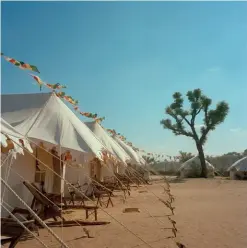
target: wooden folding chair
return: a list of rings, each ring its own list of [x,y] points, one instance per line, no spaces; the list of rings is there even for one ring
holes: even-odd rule
[[[109,189],[107,190],[103,188],[103,187],[99,185],[93,184],[93,194],[94,196],[97,200],[96,206],[101,205],[99,206],[103,206],[104,202],[103,201],[104,196],[106,196],[107,197],[106,208],[108,208],[110,202],[112,206],[114,206],[111,198],[113,195],[113,191]]]
[[[82,191],[82,186],[78,183],[74,184],[70,184],[72,185],[71,187],[68,183],[68,189],[70,196],[69,204],[72,203],[74,207],[75,203],[75,200],[79,200],[80,201],[80,205],[84,205],[85,201],[85,197],[80,194],[78,194],[76,190],[75,189],[75,188],[79,190],[80,191]],[[84,193],[85,194],[87,193],[87,189]],[[73,186],[75,187],[72,187]]]
[[[1,245],[3,245],[9,243],[10,243],[9,248],[14,248],[20,240],[21,238],[25,237],[25,236],[27,232],[17,221],[10,218],[1,218]],[[34,223],[34,220],[30,220],[26,221],[21,221],[21,223],[29,229],[31,225],[35,224]]]
[[[46,198],[34,184],[30,184],[29,182],[24,181],[23,183],[32,194],[34,197],[31,206],[31,207],[34,211],[36,207],[36,205],[40,205],[41,209],[37,212],[39,216],[42,220],[46,220],[47,219],[52,218],[56,221],[57,221],[56,217],[60,217],[63,221],[65,221],[61,214],[61,211],[57,205],[48,198],[49,199]]]

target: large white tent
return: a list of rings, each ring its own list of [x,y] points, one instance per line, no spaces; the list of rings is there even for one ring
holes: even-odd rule
[[[228,170],[230,173],[230,178],[233,179],[242,179],[247,178],[247,156],[245,157],[244,157],[240,159],[231,165],[228,169]]]
[[[35,94],[20,94],[2,95],[2,117],[18,130],[20,132],[30,138],[33,138],[51,143],[51,144],[58,145],[62,147],[82,152],[93,153],[100,156],[100,151],[105,148],[87,127],[66,105],[55,93],[39,93]]]
[[[8,123],[3,119],[1,117],[1,178],[7,182],[11,187],[26,203],[31,204],[32,196],[23,184],[23,180],[20,176],[24,177],[27,180],[33,181],[35,173],[35,159],[30,155],[33,151],[27,139]],[[18,199],[14,195],[8,191],[2,183],[1,188],[1,200],[5,206],[8,205],[11,211],[14,207],[22,206]],[[6,216],[7,212],[3,209],[1,209],[2,216]],[[15,173],[12,172],[15,171]]]
[[[198,156],[196,156],[188,160],[184,163],[181,166],[178,171],[180,172],[180,177],[196,177],[200,176],[201,172],[201,167],[200,160]],[[214,166],[207,161],[206,162],[207,172],[207,176],[210,177],[214,177],[214,173],[215,169]]]
[[[54,164],[54,158],[50,154],[40,147],[41,145],[40,141],[44,142],[45,148],[52,148],[55,144],[58,154],[64,153],[68,150],[70,151],[77,164],[82,164],[81,174],[88,174],[84,176],[82,175],[78,175],[78,169],[76,173],[80,179],[82,184],[90,173],[89,166],[83,166],[86,164],[96,155],[100,160],[102,155],[102,150],[107,150],[104,146],[93,133],[73,112],[55,93],[40,93],[36,94],[22,94],[2,95],[2,117],[6,120],[20,132],[25,135],[39,146],[36,150],[38,150],[39,159],[54,170],[61,175],[65,175],[64,170],[59,169],[59,161],[56,161],[56,167]],[[52,171],[41,165],[40,166],[42,170],[46,170],[45,175],[45,185],[47,192],[56,192],[59,190],[54,188],[53,181],[59,183],[60,179],[53,175]],[[66,179],[74,178],[73,173],[70,173],[71,171],[66,171]],[[61,185],[58,187],[60,191],[64,189],[63,180]],[[73,167],[67,166],[68,170]]]
[[[128,145],[115,135],[114,134],[113,138],[125,151],[130,157],[131,159],[131,163],[134,164],[139,165],[143,165],[145,164],[145,160],[142,158],[140,154],[135,151]]]
[[[127,162],[131,160],[130,156],[126,153],[124,149],[114,140],[100,124],[95,121],[91,122],[85,122],[85,123],[89,129],[93,132],[100,141],[107,149],[109,151],[121,162],[123,166],[118,165],[118,171],[119,173],[123,173]]]

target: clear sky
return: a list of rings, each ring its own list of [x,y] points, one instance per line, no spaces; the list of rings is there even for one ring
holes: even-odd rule
[[[172,100],[172,92],[179,91],[183,93],[195,88],[201,88],[215,103],[220,100],[226,100],[230,105],[230,113],[226,121],[211,134],[206,145],[206,153],[218,154],[230,151],[242,151],[247,148],[247,14],[247,2],[241,2],[94,2],[2,2],[2,46],[1,51],[9,56],[38,66],[41,78],[50,83],[58,82],[68,86],[67,93],[80,101],[82,111],[95,112],[107,118],[102,124],[108,128],[113,128],[124,135],[138,147],[151,151],[174,155],[180,150],[195,152],[195,146],[188,138],[178,137],[162,128],[160,121],[164,116],[164,109]],[[28,72],[21,70],[2,59],[2,93],[16,93],[39,92]],[[197,124],[201,124],[200,119]]]

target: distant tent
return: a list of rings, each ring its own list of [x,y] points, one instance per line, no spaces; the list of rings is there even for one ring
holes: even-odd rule
[[[29,154],[33,152],[33,151],[27,139],[8,123],[1,118],[1,178],[7,182],[10,186],[27,204],[31,204],[32,196],[28,191],[23,184],[23,180],[18,174],[25,178],[27,180],[33,181],[35,173],[35,158]],[[22,207],[22,205],[16,197],[6,189],[2,183],[1,188],[1,199],[3,202],[3,204],[8,204],[11,208],[18,207]],[[1,213],[3,217],[7,216],[8,214],[5,209],[1,209]],[[12,173],[14,169],[16,173]]]
[[[145,165],[145,161],[141,156],[140,154],[135,151],[128,145],[120,139],[115,135],[114,137],[113,135],[113,138],[125,151],[130,157],[131,158],[131,162],[130,162],[131,164],[140,165]]]
[[[122,173],[123,173],[128,161],[130,161],[131,158],[130,157],[120,145],[114,140],[100,124],[94,121],[92,122],[85,122],[85,123],[87,126],[95,135],[100,141],[107,149],[110,152],[118,159],[120,163],[119,163],[118,167],[117,172]],[[122,166],[120,166],[120,164],[121,162]]]
[[[235,162],[235,163],[228,168],[228,170],[230,173],[230,178],[233,179],[247,179],[247,156],[245,157],[244,157]]]
[[[191,177],[196,178],[194,177],[199,177],[201,173],[201,167],[200,160],[198,156],[196,156],[188,160],[184,163],[182,165],[179,169],[178,171],[180,172],[180,177],[184,178],[185,177]],[[207,161],[206,160],[207,172],[207,176],[210,177],[214,177],[214,173],[215,169],[213,165],[212,165]]]

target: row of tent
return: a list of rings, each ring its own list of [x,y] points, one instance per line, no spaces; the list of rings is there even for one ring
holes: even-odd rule
[[[110,177],[116,172],[123,175],[128,165],[145,166],[145,161],[140,154],[115,135],[111,136],[98,122],[82,122],[68,106],[54,93],[40,93],[38,94],[24,94],[2,95],[1,142],[2,162],[1,171],[1,175],[26,203],[30,205],[31,197],[22,182],[25,180],[39,184],[43,180],[45,189],[47,193],[57,193],[68,194],[68,191],[60,177],[54,175],[54,171],[72,183],[78,182],[82,185],[93,177],[98,180],[103,181],[105,177]],[[2,187],[2,200],[14,207],[19,206],[18,201],[12,196],[4,192],[4,187]],[[69,156],[68,163],[61,165],[61,159],[56,159],[56,155],[62,154]],[[103,160],[106,161],[107,166],[102,166],[99,162]],[[8,152],[11,147],[11,157]],[[47,170],[48,166],[52,170]]]
[[[181,178],[190,177],[196,177],[200,176],[201,170],[200,161],[198,156],[196,156],[184,162],[178,170]],[[227,169],[230,175],[230,179],[246,179],[247,177],[247,156],[245,156],[237,161],[233,164]],[[214,166],[207,161],[206,162],[207,172],[207,176],[210,177],[214,177],[216,170]]]

